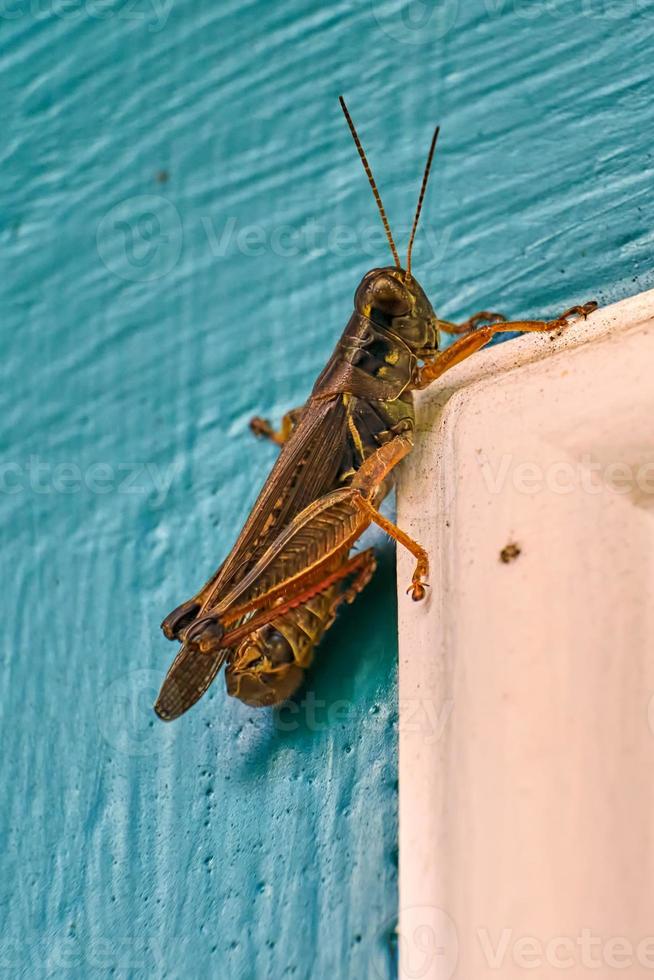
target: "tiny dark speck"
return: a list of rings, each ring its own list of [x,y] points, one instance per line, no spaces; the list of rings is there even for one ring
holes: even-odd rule
[[[500,552],[500,561],[506,564],[510,563],[518,558],[521,553],[521,547],[515,543],[508,543]]]
[[[155,178],[158,183],[163,184],[167,183],[169,179],[169,174],[167,170],[160,170],[156,172]]]

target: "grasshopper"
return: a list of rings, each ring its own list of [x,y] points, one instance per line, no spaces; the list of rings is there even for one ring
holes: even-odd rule
[[[275,704],[290,698],[301,685],[315,648],[343,604],[352,602],[372,577],[376,564],[372,548],[356,554],[352,549],[365,530],[374,523],[413,554],[416,564],[408,591],[417,602],[424,598],[429,569],[428,555],[418,543],[379,512],[379,505],[392,487],[395,467],[413,448],[415,421],[412,392],[422,389],[503,332],[549,332],[566,326],[571,318],[587,315],[598,306],[595,302],[572,307],[554,319],[509,321],[500,313],[481,311],[460,324],[440,319],[411,270],[411,256],[439,131],[437,126],[430,144],[407,249],[406,264],[403,268],[375,180],[343,97],[339,99],[380,214],[395,265],[369,270],[356,288],[353,313],[328,363],[316,381],[306,404],[286,414],[278,432],[260,417],[250,423],[255,434],[268,437],[281,446],[280,453],[230,554],[199,592],[168,615],[161,625],[165,636],[182,644],[165,678],[154,709],[162,720],[174,720],[202,696],[224,664],[228,693],[255,707]],[[447,348],[439,350],[439,338],[442,332],[460,336]]]

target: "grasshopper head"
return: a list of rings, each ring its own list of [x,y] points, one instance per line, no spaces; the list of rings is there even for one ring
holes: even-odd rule
[[[407,248],[406,269],[403,269],[382,201],[364,150],[344,99],[340,96],[339,101],[371,187],[395,263],[394,267],[374,269],[365,275],[355,295],[355,309],[362,315],[367,317],[375,324],[396,334],[419,358],[433,355],[437,351],[438,323],[434,311],[419,283],[412,277],[411,260],[413,247],[440,127],[434,130],[427,158]]]
[[[355,293],[355,310],[361,315],[369,319],[376,325],[396,335],[419,357],[426,357],[434,354],[438,347],[438,320],[429,300],[417,280],[400,268],[391,266],[371,270],[364,276]]]
[[[227,666],[225,674],[228,694],[253,707],[265,707],[285,701],[295,693],[304,680],[304,671],[296,662],[292,647],[288,641],[280,632],[269,625],[255,631],[240,644]]]

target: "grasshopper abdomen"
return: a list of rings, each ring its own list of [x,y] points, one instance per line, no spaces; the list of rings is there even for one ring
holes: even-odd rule
[[[303,683],[306,671],[312,663],[315,648],[334,621],[339,607],[345,602],[351,602],[370,580],[376,567],[375,551],[368,549],[344,564],[342,577],[297,606],[274,618],[265,626],[251,632],[228,657],[225,673],[227,692],[253,707],[271,706],[292,697]]]

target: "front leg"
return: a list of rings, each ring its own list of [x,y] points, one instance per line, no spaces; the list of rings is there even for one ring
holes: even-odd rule
[[[506,332],[549,332],[567,326],[570,318],[574,316],[581,316],[585,318],[596,309],[598,304],[593,300],[581,306],[575,306],[567,310],[556,319],[545,321],[540,320],[504,322],[482,327],[466,335],[438,354],[418,371],[412,387],[418,389],[424,388],[441,376],[448,370],[485,346],[495,335]]]
[[[375,523],[398,543],[403,545],[417,559],[411,585],[408,590],[416,602],[424,598],[426,586],[424,580],[428,575],[429,565],[427,551],[405,532],[383,516],[376,508],[373,503],[378,491],[391,471],[413,449],[413,426],[407,419],[400,432],[378,449],[362,463],[351,483],[352,488],[358,490],[361,496],[355,501],[360,510],[370,521]]]
[[[282,446],[288,439],[297,425],[304,409],[304,405],[298,408],[292,409],[284,415],[279,430],[275,430],[268,420],[256,416],[251,419],[249,425],[251,430],[256,436],[268,438],[276,444]]]
[[[500,313],[485,311],[480,311],[462,322],[458,323],[439,319],[438,324],[439,330],[452,335],[464,335],[474,331],[482,323],[493,323],[506,321],[506,317]]]

